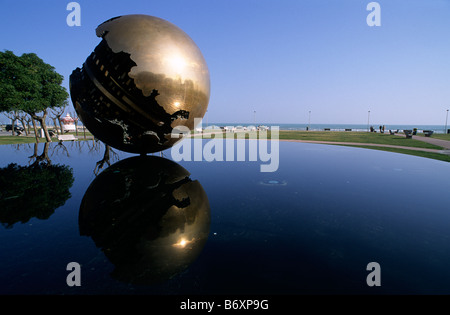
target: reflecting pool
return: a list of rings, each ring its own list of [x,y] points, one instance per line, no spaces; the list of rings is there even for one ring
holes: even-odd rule
[[[450,163],[394,153],[348,147],[288,142],[280,142],[279,169],[275,172],[260,172],[260,162],[244,161],[174,162],[169,150],[153,156],[141,157],[105,147],[101,142],[80,141],[73,142],[0,146],[0,294],[358,294],[450,294]],[[68,286],[71,270],[67,268],[72,261],[80,265],[80,285]],[[376,275],[367,266],[374,261],[380,266]],[[369,286],[370,279],[379,280],[380,286]]]

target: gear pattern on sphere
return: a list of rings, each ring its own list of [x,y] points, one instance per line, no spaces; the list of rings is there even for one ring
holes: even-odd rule
[[[126,15],[111,19],[98,26],[96,33],[102,40],[86,60],[82,68],[75,69],[70,77],[70,91],[73,104],[82,122],[95,137],[114,148],[131,153],[151,153],[161,151],[171,147],[182,138],[170,136],[176,126],[183,126],[191,130],[195,128],[195,118],[203,118],[208,105],[210,92],[209,71],[205,61],[199,49],[189,36],[176,26],[160,18],[144,15]]]

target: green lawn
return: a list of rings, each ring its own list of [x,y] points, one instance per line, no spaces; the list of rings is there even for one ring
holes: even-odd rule
[[[279,133],[279,140],[294,140],[338,142],[359,143],[355,145],[349,145],[370,149],[381,150],[430,158],[450,162],[450,156],[438,153],[412,150],[397,148],[383,147],[383,145],[393,145],[398,146],[441,150],[444,148],[418,140],[412,139],[408,139],[402,134],[395,135],[363,132],[344,132],[322,131],[285,131],[281,130]],[[0,136],[0,144],[35,143],[35,137],[15,136]],[[431,137],[450,141],[450,135],[444,134],[436,134]],[[239,133],[229,134],[221,133],[220,136],[223,138],[232,135],[237,138]],[[79,140],[84,140],[84,134],[79,132],[78,135]],[[367,143],[374,144],[378,144],[381,146],[363,146]],[[219,135],[213,135],[205,138],[210,138],[219,137]],[[252,138],[255,138],[256,132],[250,133]],[[270,130],[267,134],[267,138],[271,139]],[[249,139],[249,133],[245,133],[245,138]],[[198,137],[202,135],[197,133],[193,136]],[[88,138],[93,135],[86,133]],[[55,142],[57,142],[57,138],[53,138]],[[41,139],[41,142],[45,142],[45,139]]]
[[[410,155],[434,159],[447,162],[450,162],[450,155],[443,154],[430,152],[412,150],[393,148],[387,147],[365,146],[361,145],[361,146],[358,145],[353,147],[357,147],[376,150],[378,150],[392,152]]]
[[[341,142],[360,143],[367,143],[385,145],[392,145],[408,147],[414,147],[434,149],[439,150],[443,148],[431,144],[420,141],[421,140],[408,139],[402,134],[393,135],[387,134],[363,132],[343,132],[321,131],[280,131],[280,140],[300,140],[323,141]]]
[[[393,135],[376,133],[362,132],[344,132],[322,131],[287,131],[279,130],[279,140],[294,140],[317,141],[345,142],[354,143],[365,143],[385,145],[392,145],[408,147],[413,147],[442,150],[444,148],[437,146],[417,140],[412,139],[408,139],[402,134]],[[253,139],[256,132],[251,133],[246,133],[244,138],[248,139],[250,134]],[[229,133],[223,133],[222,137],[233,135]],[[269,130],[266,136],[270,139],[271,135]],[[234,133],[235,138],[238,138],[238,133]],[[202,134],[196,134],[197,137]]]
[[[34,137],[16,136],[1,136],[0,139],[0,145],[13,144],[31,143],[35,143],[36,142]],[[45,142],[45,139],[41,139],[44,140],[41,142]]]
[[[21,135],[23,136],[0,136],[0,145],[13,144],[31,143],[35,143],[37,141],[36,140],[33,134],[33,136],[25,136]],[[86,135],[87,139],[84,139],[84,134],[81,132],[79,132],[77,137],[79,141],[84,140],[89,140],[89,137],[93,137],[90,133],[86,133]],[[40,138],[40,143],[42,143],[46,142],[45,138]],[[58,142],[58,141],[57,137],[53,137],[52,140],[54,142]],[[74,133],[67,133],[75,135],[75,131]]]

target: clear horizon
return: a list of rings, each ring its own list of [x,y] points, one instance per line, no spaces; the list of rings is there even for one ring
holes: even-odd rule
[[[367,22],[369,0],[316,1],[304,0],[220,0],[214,1],[198,0],[114,1],[77,1],[81,9],[81,26],[68,26],[66,20],[71,11],[66,9],[70,1],[54,0],[41,1],[21,0],[2,0],[0,50],[12,50],[17,55],[33,52],[56,69],[65,79],[63,85],[69,91],[69,76],[75,68],[80,67],[99,42],[95,34],[96,26],[113,17],[128,14],[148,14],[168,20],[183,29],[196,43],[205,57],[211,76],[211,96],[207,113],[209,121],[249,122],[315,124],[366,124],[370,110],[370,121],[387,125],[444,125],[450,104],[450,40],[450,1],[442,0],[427,1],[419,0],[376,1],[380,6],[380,26],[369,26]],[[75,111],[70,100],[66,113]],[[6,123],[6,118],[0,118],[1,122]]]

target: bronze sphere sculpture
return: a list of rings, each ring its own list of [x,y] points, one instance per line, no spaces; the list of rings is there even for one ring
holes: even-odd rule
[[[80,68],[75,69],[70,77],[70,91],[72,102],[79,117],[88,130],[97,138],[110,146],[123,151],[142,154],[158,152],[172,147],[182,137],[171,137],[175,127],[183,126],[190,130],[195,129],[194,118],[203,118],[207,109],[210,95],[210,79],[208,67],[202,54],[198,47],[186,33],[172,23],[156,17],[145,15],[125,15],[108,20],[97,27],[96,33],[102,40]]]
[[[81,203],[79,213],[79,230],[81,235],[90,237],[115,267],[111,275],[115,279],[126,283],[141,284],[162,283],[185,270],[195,261],[202,251],[208,239],[210,228],[210,205],[205,191],[199,181],[190,178],[191,174],[185,168],[170,160],[155,156],[135,156],[118,162],[106,169],[95,178],[86,191]]]

